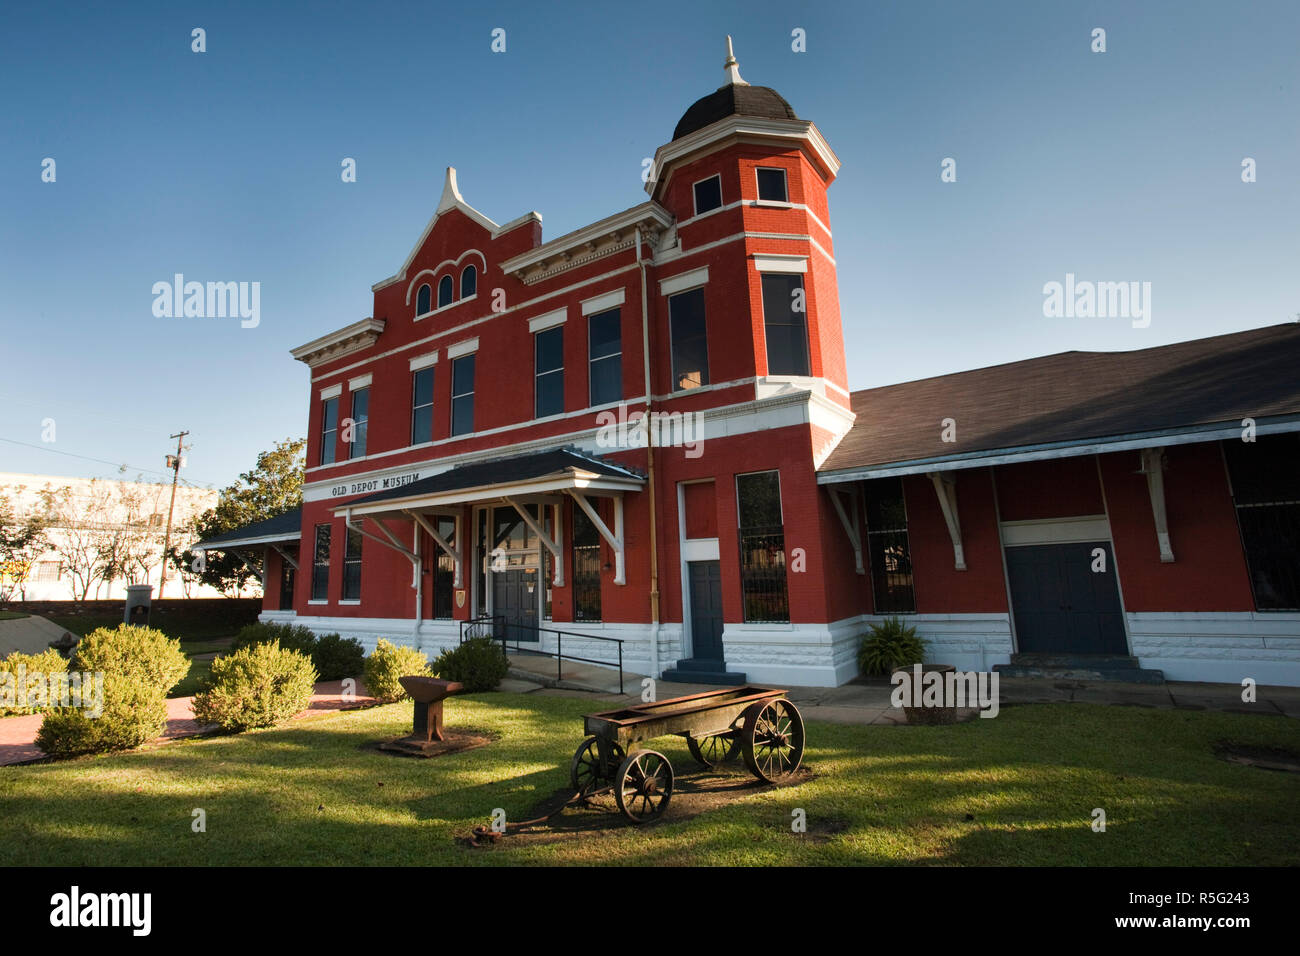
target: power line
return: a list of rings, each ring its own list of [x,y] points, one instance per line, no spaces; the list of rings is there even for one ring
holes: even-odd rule
[[[110,461],[77,454],[36,444],[0,437],[1,441],[34,449],[107,465],[119,469],[124,467],[128,470],[145,474],[171,477],[171,473],[133,466],[127,463]],[[184,481],[192,487],[198,487],[195,481],[203,481],[199,479],[191,480],[185,479]],[[202,483],[216,486],[216,482],[204,482]]]

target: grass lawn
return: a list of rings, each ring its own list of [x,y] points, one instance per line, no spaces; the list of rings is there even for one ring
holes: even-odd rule
[[[20,612],[6,611],[0,610],[0,621],[25,618],[29,616],[28,614]]]
[[[600,707],[589,700],[488,693],[448,701],[448,725],[492,730],[504,736],[487,747],[430,760],[385,756],[367,745],[409,732],[410,703],[304,719],[288,727],[229,737],[183,742],[138,753],[0,770],[0,865],[445,864],[790,864],[1294,865],[1300,862],[1300,776],[1226,763],[1212,754],[1218,740],[1294,749],[1300,746],[1300,723],[1284,718],[1072,704],[1007,707],[998,718],[948,727],[856,727],[811,723],[806,761],[815,775],[797,787],[741,789],[737,798],[679,820],[676,797],[663,822],[638,830],[612,814],[599,816],[596,827],[549,840],[508,837],[495,848],[475,851],[456,842],[500,806],[516,821],[567,783],[567,764],[580,739],[580,714]],[[680,739],[667,737],[655,745],[671,759],[682,783],[696,772]],[[791,833],[791,810],[806,810],[808,834]],[[192,809],[207,811],[207,833],[191,832]],[[1095,806],[1107,810],[1105,834],[1090,829]]]

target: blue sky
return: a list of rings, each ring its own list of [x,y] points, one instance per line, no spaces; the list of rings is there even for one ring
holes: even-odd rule
[[[171,432],[191,430],[187,481],[225,485],[277,440],[305,432],[308,374],[287,350],[371,313],[370,285],[398,269],[437,204],[444,166],[456,165],[465,200],[501,223],[535,208],[550,238],[642,201],[641,161],[667,140],[682,111],[721,84],[725,34],[732,33],[744,78],[780,90],[801,117],[815,121],[844,164],[829,196],[851,384],[856,389],[1060,351],[1139,348],[1293,320],[1300,311],[1300,3],[875,3],[743,3],[572,4],[238,3],[25,4],[8,8],[0,51],[0,471],[114,476],[113,461],[160,472]],[[236,319],[155,318],[151,287],[178,272],[197,280],[261,282],[261,325],[244,330]],[[1123,318],[1044,318],[1042,286],[1069,273],[1095,281],[1150,281],[1152,324],[1140,330]],[[357,183],[340,182],[342,158],[357,159]],[[206,29],[207,53],[191,53],[191,28]],[[944,157],[957,160],[957,182],[939,181]],[[1258,182],[1241,182],[1243,157],[1256,159]],[[1090,51],[1093,28],[1106,29],[1107,52]],[[506,53],[491,52],[491,30],[506,29]],[[43,158],[56,160],[57,182],[41,182]],[[806,30],[807,52],[791,51],[792,29]],[[44,418],[56,420],[56,441],[41,442]]]

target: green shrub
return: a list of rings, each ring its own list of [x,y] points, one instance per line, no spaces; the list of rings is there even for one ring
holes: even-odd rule
[[[105,672],[103,676],[103,712],[97,717],[80,708],[60,707],[47,711],[36,737],[36,745],[49,756],[67,757],[132,749],[157,739],[166,725],[166,693],[156,685],[129,675]]]
[[[361,674],[364,668],[365,655],[363,646],[357,640],[350,638],[345,639],[336,633],[319,636],[311,655],[319,680],[337,680]]]
[[[283,649],[294,650],[309,656],[313,653],[317,643],[316,635],[306,626],[283,623],[267,623],[259,622],[242,628],[233,640],[231,646],[231,652],[242,650],[260,644],[268,644],[278,642]]]
[[[508,672],[508,662],[500,646],[488,637],[470,638],[458,646],[443,651],[432,665],[433,674],[443,679],[462,682],[468,692],[494,690]]]
[[[229,731],[241,731],[252,728],[273,726],[306,709],[310,704],[316,678],[315,668],[307,655],[272,642],[255,644],[213,661],[211,671],[193,702],[194,717],[201,724],[216,724]]]
[[[188,672],[190,664],[179,644],[157,629],[123,624],[115,628],[99,628],[81,640],[71,665],[70,670],[103,674],[103,713],[93,714],[89,700],[81,707],[54,707],[47,712],[35,740],[42,751],[53,756],[71,756],[131,749],[156,739],[166,724],[166,693]]]
[[[905,624],[899,617],[891,617],[880,623],[870,625],[870,633],[862,638],[858,656],[860,672],[864,675],[889,675],[895,667],[922,663],[927,642],[918,636],[915,627]]]
[[[56,650],[51,649],[32,656],[16,651],[0,661],[0,716],[31,714],[47,709],[48,701],[43,706],[4,706],[10,694],[15,705],[19,700],[44,700],[48,684],[44,678],[51,673],[66,673],[69,664]],[[41,690],[37,690],[33,676],[41,674]],[[27,684],[26,692],[19,684],[20,667],[22,667],[22,681]],[[4,677],[5,674],[13,674],[12,682]]]
[[[396,645],[381,638],[374,651],[365,659],[365,682],[368,693],[381,702],[393,702],[403,700],[407,695],[399,680],[403,676],[429,676],[430,672],[428,661],[424,654],[416,648]]]
[[[168,638],[162,631],[153,628],[123,624],[113,629],[102,627],[95,630],[80,641],[69,669],[90,672],[100,671],[132,678],[157,689],[163,696],[188,673],[191,663],[181,649],[179,641]]]

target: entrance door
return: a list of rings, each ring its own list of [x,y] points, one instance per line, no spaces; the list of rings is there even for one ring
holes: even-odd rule
[[[720,562],[713,560],[688,562],[692,645],[693,659],[723,662],[723,618],[721,594]]]
[[[513,568],[489,574],[492,580],[492,614],[503,616],[505,625],[505,636],[509,641],[534,642],[538,640],[537,624],[539,600],[538,588],[539,576],[536,568]]]
[[[1127,650],[1121,605],[1110,543],[1092,542],[1014,547],[1006,548],[1006,561],[1019,647],[1021,653],[1043,653],[1097,655],[1127,655]],[[1101,549],[1105,559],[1105,570],[1093,571],[1095,549]]]

